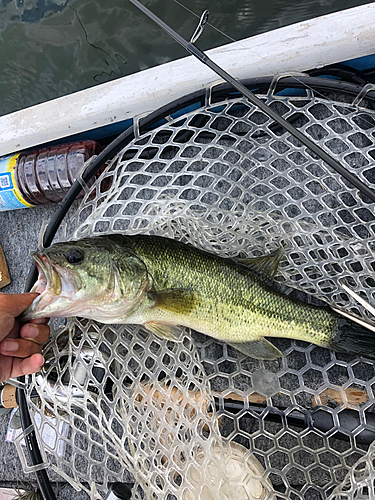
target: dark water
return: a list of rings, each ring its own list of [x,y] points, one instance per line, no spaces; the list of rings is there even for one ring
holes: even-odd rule
[[[187,55],[180,47],[126,0],[0,0],[0,115],[124,76]],[[362,0],[180,0],[190,10],[199,15],[207,8],[210,12],[209,22],[219,30],[208,25],[198,43],[203,50],[230,42],[230,38],[237,40],[310,18],[367,3]],[[173,0],[143,0],[144,4],[186,38],[190,38],[197,24],[197,18]]]

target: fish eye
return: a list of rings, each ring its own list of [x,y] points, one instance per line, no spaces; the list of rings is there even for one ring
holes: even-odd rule
[[[84,253],[80,250],[74,249],[70,249],[66,254],[66,258],[69,263],[72,264],[80,264],[84,259]]]

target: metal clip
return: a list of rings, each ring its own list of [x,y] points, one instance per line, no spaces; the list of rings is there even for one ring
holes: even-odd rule
[[[363,100],[366,97],[367,93],[373,90],[375,90],[375,84],[369,83],[363,87],[352,103],[352,106],[358,106]]]
[[[98,155],[93,155],[83,164],[81,168],[78,172],[76,176],[76,181],[78,181],[87,196],[90,193],[93,182],[92,180],[89,184],[84,181],[83,176],[83,175],[91,163],[97,156]]]
[[[205,26],[208,20],[209,16],[209,11],[205,10],[202,14],[200,18],[199,22],[189,42],[189,43],[194,44],[198,39],[202,33]]]
[[[59,228],[59,240],[64,241],[66,241],[67,237],[67,223],[64,221],[62,221]]]
[[[145,113],[138,115],[137,116],[133,118],[133,129],[134,139],[137,140],[141,137],[140,129],[139,124],[140,121],[143,117],[148,116],[150,112],[145,112]]]
[[[44,220],[41,226],[38,237],[38,250],[39,252],[43,252],[45,250],[44,243],[44,238],[49,222],[45,220]]]
[[[206,88],[205,99],[205,107],[208,107],[212,105],[211,98],[212,100],[212,91],[214,88],[215,87],[223,84],[227,82],[223,79],[219,79],[221,80],[217,80],[210,85],[210,86]]]
[[[273,96],[278,84],[281,79],[291,77],[306,77],[309,75],[308,74],[300,72],[278,72],[273,78],[267,92],[268,97],[272,97]],[[304,98],[312,98],[312,91],[309,89],[304,89],[306,93],[306,97],[305,95]]]
[[[19,456],[24,473],[28,474],[42,470],[48,468],[50,464],[48,462],[44,451],[44,447],[40,445],[40,441],[38,433],[36,431],[34,424],[32,424],[15,439],[14,443]],[[32,432],[35,432],[43,462],[32,466],[27,465],[27,462],[25,454],[22,448],[21,442]]]

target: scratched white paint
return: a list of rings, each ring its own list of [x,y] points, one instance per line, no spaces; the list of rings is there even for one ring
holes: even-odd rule
[[[91,129],[152,111],[179,97],[202,88],[218,80],[217,75],[193,57],[185,58],[137,73],[129,76],[0,117],[0,156]],[[207,52],[214,61],[235,77],[240,79],[261,76],[267,76],[286,71],[302,71],[375,53],[375,2],[369,4],[295,24],[213,49]]]

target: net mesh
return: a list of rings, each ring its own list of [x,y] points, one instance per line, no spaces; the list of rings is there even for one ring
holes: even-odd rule
[[[78,489],[84,489],[92,499],[105,498],[110,482],[134,480],[133,498],[182,499],[241,499],[266,498],[298,500],[373,498],[373,441],[375,372],[373,361],[331,351],[298,341],[275,340],[284,357],[270,362],[249,358],[223,343],[186,329],[181,344],[162,340],[137,326],[109,326],[74,318],[62,326],[55,322],[53,338],[45,349],[46,362],[40,375],[32,377],[27,391],[40,394],[30,404],[41,441],[47,429],[55,435],[53,445],[44,443],[50,466]],[[185,114],[137,138],[111,162],[93,187],[96,196],[85,196],[77,211],[69,238],[81,238],[105,233],[156,234],[177,239],[224,256],[258,256],[284,245],[285,253],[277,279],[283,291],[315,303],[322,299],[372,322],[371,315],[341,287],[344,283],[370,303],[374,303],[375,228],[372,204],[351,185],[245,99],[228,100]],[[370,187],[375,186],[375,113],[367,108],[316,96],[263,96],[265,101],[334,156]],[[69,431],[61,431],[65,422]]]

